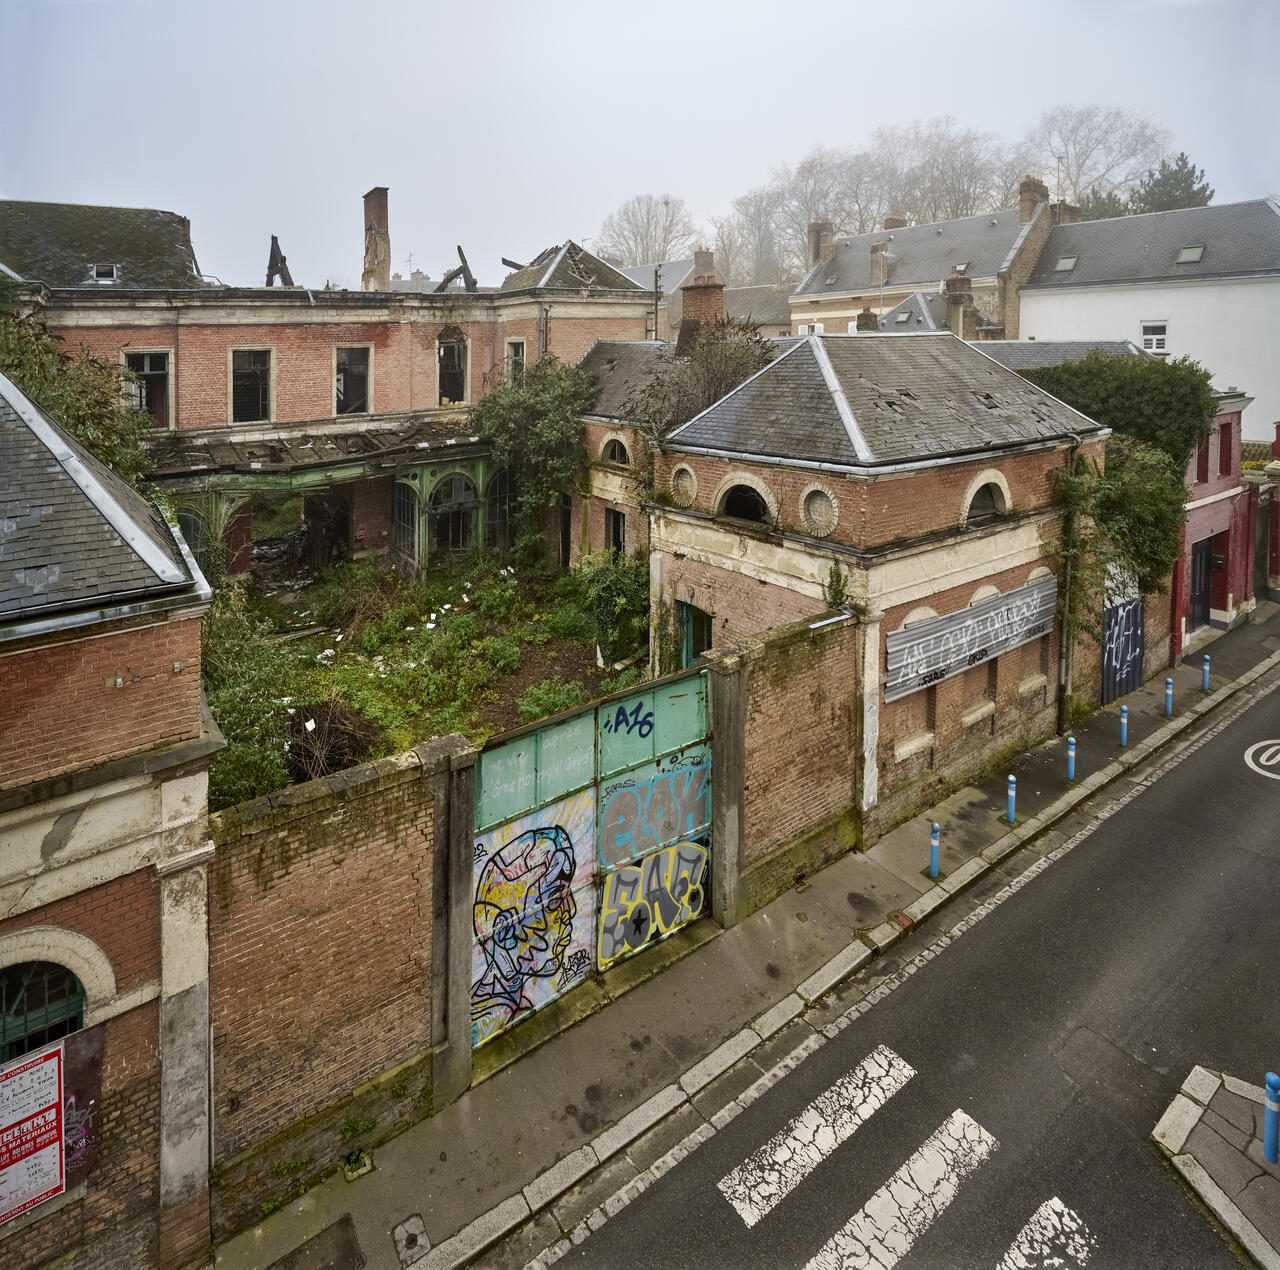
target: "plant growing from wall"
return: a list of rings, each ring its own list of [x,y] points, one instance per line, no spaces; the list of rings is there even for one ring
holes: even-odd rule
[[[154,428],[151,416],[128,400],[128,389],[137,378],[117,364],[92,356],[82,349],[75,356],[63,350],[61,338],[52,334],[35,315],[20,316],[11,309],[5,311],[5,296],[0,293],[0,371],[87,450],[132,485],[140,489],[154,466],[146,443]]]
[[[649,564],[646,557],[604,554],[586,560],[582,573],[587,601],[593,618],[595,641],[607,666],[636,652],[647,639],[649,620]]]
[[[582,417],[593,409],[600,389],[594,376],[549,356],[526,366],[522,381],[489,393],[470,410],[470,427],[491,444],[494,465],[509,468],[516,478],[518,504],[517,515],[521,537],[540,531],[543,518],[561,491],[574,485],[581,458]]]
[[[827,580],[823,586],[824,601],[829,609],[833,610],[848,608],[850,601],[850,594],[847,575],[843,572],[837,563],[833,562],[830,567]]]

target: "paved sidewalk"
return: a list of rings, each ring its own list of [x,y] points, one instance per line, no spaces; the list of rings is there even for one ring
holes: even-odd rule
[[[784,1066],[800,1061],[826,1021],[822,999],[862,968],[870,975],[894,959],[878,956],[967,888],[1005,884],[1063,841],[1053,826],[1153,755],[1176,749],[1187,729],[1228,701],[1239,702],[1259,677],[1280,666],[1280,607],[1264,603],[1252,621],[1213,640],[1210,693],[1200,691],[1202,650],[1174,672],[1175,716],[1164,718],[1164,675],[1123,699],[1129,711],[1129,748],[1119,748],[1119,702],[1087,718],[1077,729],[1077,782],[1066,782],[1064,738],[1052,740],[1012,762],[1018,786],[1016,827],[1005,821],[1005,771],[997,772],[894,830],[865,853],[846,856],[726,932],[705,921],[667,941],[669,957],[684,947],[688,953],[597,1011],[468,1091],[458,1101],[375,1151],[373,1171],[349,1184],[338,1173],[216,1251],[219,1270],[345,1270],[365,1264],[373,1270],[439,1270],[470,1264],[505,1238],[484,1264],[517,1265],[566,1237],[586,1237],[585,1220],[619,1190],[638,1183],[692,1135],[714,1132],[714,1122]],[[942,826],[941,877],[937,886],[928,877],[930,824]]]
[[[1264,1270],[1280,1270],[1280,1167],[1267,1162],[1262,1155],[1264,1089],[1196,1065],[1151,1135],[1177,1170],[1232,1235]]]

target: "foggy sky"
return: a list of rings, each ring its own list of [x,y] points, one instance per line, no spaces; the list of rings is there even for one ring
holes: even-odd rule
[[[1274,66],[1280,7],[1268,0],[1027,0],[764,3],[643,3],[469,0],[405,3],[261,0],[0,0],[0,41],[8,90],[0,130],[0,198],[162,208],[188,215],[200,268],[232,285],[261,285],[272,233],[278,234],[296,283],[359,287],[363,242],[361,195],[373,185],[389,185],[393,270],[408,275],[407,255],[435,278],[457,263],[453,245],[461,242],[482,284],[502,280],[501,254],[523,261],[569,236],[590,245],[604,216],[633,194],[669,192],[685,198],[702,225],[781,162],[798,160],[812,145],[859,146],[876,127],[946,113],[966,126],[1017,138],[1053,104],[1096,104],[1153,116],[1206,172],[1220,203],[1263,196],[1280,189]]]

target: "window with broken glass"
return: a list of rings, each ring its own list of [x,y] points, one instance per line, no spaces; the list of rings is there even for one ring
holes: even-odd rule
[[[168,398],[169,374],[169,358],[167,352],[147,352],[143,353],[126,353],[125,360],[126,368],[137,376],[136,393],[137,405],[152,416],[157,427],[167,428],[169,421]]]
[[[271,351],[267,349],[232,350],[232,423],[240,423],[268,421],[271,416]]]
[[[8,1062],[81,1029],[83,1025],[84,1005],[84,990],[78,978],[63,966],[44,962],[27,962],[5,968],[0,974],[0,1062]]]
[[[369,413],[371,408],[369,397],[369,381],[370,349],[366,347],[339,347],[336,352],[336,378],[335,413],[339,415]]]
[[[466,343],[460,332],[453,334],[458,328],[447,329],[441,335],[438,347],[439,382],[439,405],[460,404],[466,400]]]

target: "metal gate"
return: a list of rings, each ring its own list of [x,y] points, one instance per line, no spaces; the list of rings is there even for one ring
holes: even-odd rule
[[[477,763],[473,864],[472,1047],[480,1046],[600,970],[682,926],[704,911],[709,870],[711,795],[706,673],[696,671],[667,678],[538,725],[490,739]]]
[[[1102,672],[1102,704],[1107,705],[1141,685],[1145,651],[1145,621],[1142,600],[1138,598],[1114,604],[1104,609],[1103,619]]]

